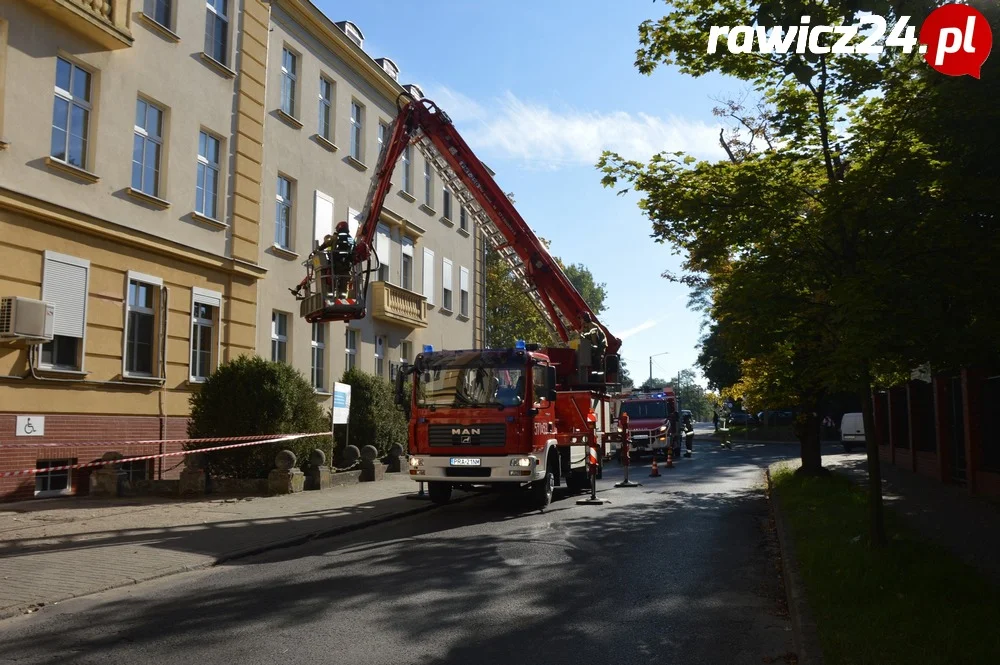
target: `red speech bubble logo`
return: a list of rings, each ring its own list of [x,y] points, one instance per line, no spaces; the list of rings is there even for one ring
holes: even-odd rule
[[[973,7],[961,4],[948,4],[937,9],[928,16],[921,27],[919,36],[920,50],[928,64],[938,72],[951,76],[969,75],[979,80],[982,65],[989,56],[992,46],[992,30],[985,16]]]

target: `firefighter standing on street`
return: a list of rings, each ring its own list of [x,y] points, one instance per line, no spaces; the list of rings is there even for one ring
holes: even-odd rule
[[[668,445],[678,454],[680,453],[681,443],[681,426],[680,415],[675,403],[671,402],[669,405],[669,420]]]
[[[694,428],[691,414],[685,414],[683,417],[683,426],[685,434],[685,441],[686,451],[684,454],[685,457],[691,457],[693,446]]]

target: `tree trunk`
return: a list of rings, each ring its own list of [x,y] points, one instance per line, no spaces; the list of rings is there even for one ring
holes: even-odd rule
[[[802,412],[797,419],[796,432],[800,441],[801,451],[801,467],[795,473],[805,475],[825,475],[829,473],[822,465],[821,440],[821,419],[818,413],[820,398],[818,397],[803,403]]]
[[[866,373],[864,389],[861,394],[866,444],[868,477],[869,503],[869,521],[870,547],[877,548],[885,546],[886,540],[884,525],[879,446],[876,433],[873,409],[873,396],[870,379]]]

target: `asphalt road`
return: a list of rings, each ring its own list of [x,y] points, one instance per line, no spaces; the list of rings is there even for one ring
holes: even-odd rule
[[[648,460],[631,474],[643,487],[614,489],[622,470],[607,468],[598,495],[612,503],[585,507],[561,490],[547,512],[530,511],[502,495],[477,496],[418,516],[200,571],[70,601],[0,623],[0,663],[246,663],[455,664],[748,663],[784,662],[793,645],[762,483],[762,465],[797,453],[797,446],[739,445],[730,451],[708,443],[696,445],[695,458],[678,460],[658,478],[649,478]]]

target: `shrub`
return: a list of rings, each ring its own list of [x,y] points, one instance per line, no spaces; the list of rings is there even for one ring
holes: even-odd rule
[[[354,368],[344,372],[342,382],[351,385],[351,404],[349,418],[349,439],[347,443],[356,446],[360,449],[369,444],[375,446],[381,457],[385,455],[393,443],[400,443],[406,450],[408,436],[407,421],[401,409],[394,404],[393,387],[384,379]]]
[[[330,431],[330,421],[325,415],[308,380],[297,370],[287,364],[269,361],[257,356],[243,356],[219,366],[190,399],[191,411],[187,434],[192,438],[222,437]],[[211,472],[222,477],[265,478],[273,467],[275,454],[283,448],[296,453],[298,464],[306,463],[312,448],[330,449],[330,435],[218,451],[207,454]],[[188,444],[187,449],[197,449],[225,444]]]

